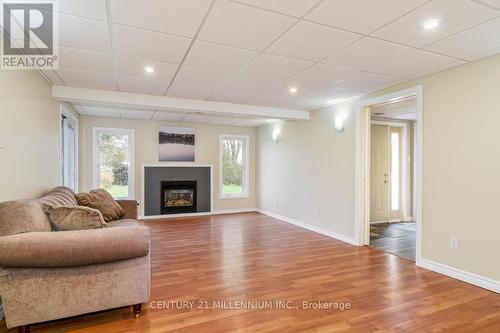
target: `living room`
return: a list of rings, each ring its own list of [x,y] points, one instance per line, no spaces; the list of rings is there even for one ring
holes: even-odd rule
[[[380,2],[328,0],[179,0],[138,2],[131,0],[45,0],[38,2],[6,1],[2,3],[2,59],[0,73],[0,332],[369,332],[421,331],[496,332],[500,331],[500,249],[497,241],[500,225],[492,209],[499,201],[500,142],[498,138],[500,69],[500,3],[496,0],[385,0]],[[393,230],[399,226],[412,227],[412,235],[401,240]],[[380,237],[393,238],[389,246],[380,246]],[[387,140],[376,146],[376,131]],[[382,214],[372,218],[375,205]]]

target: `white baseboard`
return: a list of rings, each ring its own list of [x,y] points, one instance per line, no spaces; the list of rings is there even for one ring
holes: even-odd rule
[[[328,237],[348,243],[352,245],[359,246],[353,238],[340,234],[309,224],[290,218],[286,217],[261,209],[257,209],[257,212],[261,213],[268,216],[299,227],[321,234]]]
[[[160,219],[169,219],[183,217],[188,217],[207,216],[214,215],[233,214],[242,213],[255,212],[258,210],[255,208],[244,208],[242,209],[236,209],[220,210],[209,212],[194,213],[178,214],[159,215],[149,216],[139,216],[139,220]]]
[[[463,281],[480,287],[500,294],[500,281],[495,280],[472,273],[466,271],[442,264],[426,259],[422,258],[420,263],[420,267]]]

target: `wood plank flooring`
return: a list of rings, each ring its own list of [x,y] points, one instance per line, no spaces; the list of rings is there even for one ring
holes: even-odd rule
[[[500,332],[500,296],[496,294],[424,269],[416,268],[413,262],[369,247],[356,247],[279,221],[257,213],[239,214],[145,222],[152,232],[152,295],[145,314],[139,319],[133,319],[131,308],[124,308],[33,326],[33,332],[121,333],[126,332],[223,332],[437,332]],[[281,301],[293,308],[278,309],[275,302],[270,310],[240,309],[244,301]],[[303,301],[350,304],[349,309],[303,309]],[[167,310],[170,301],[195,301],[193,308],[181,304]],[[225,302],[222,309],[213,306]]]
[[[410,260],[415,261],[416,253],[416,224],[412,222],[398,222],[396,223],[379,223],[370,225],[370,246],[380,250],[385,251]]]

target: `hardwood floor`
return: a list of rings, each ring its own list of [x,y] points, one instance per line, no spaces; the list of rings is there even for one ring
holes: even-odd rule
[[[472,332],[500,332],[500,296],[496,294],[424,269],[416,268],[411,261],[368,247],[356,247],[279,221],[257,213],[241,214],[145,222],[152,230],[152,289],[151,302],[145,305],[146,314],[135,320],[130,307],[34,326],[33,332],[119,333],[124,332],[320,332],[425,332],[433,331]],[[288,305],[297,309],[278,309],[275,302],[269,310],[227,308],[245,300],[258,301],[289,301]],[[304,309],[302,301],[311,302],[349,303],[350,309]],[[193,309],[180,303],[173,309],[166,308],[170,301],[194,301]],[[213,307],[219,305],[225,301],[224,310]],[[199,304],[209,309],[198,309]]]
[[[370,225],[370,246],[380,250],[385,251],[410,260],[415,261],[416,253],[416,224],[412,222],[399,222],[397,223],[379,223]]]

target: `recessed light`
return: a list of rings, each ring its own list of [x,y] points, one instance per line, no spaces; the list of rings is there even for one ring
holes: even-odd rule
[[[297,87],[291,87],[289,90],[290,93],[293,94],[297,93],[298,89]]]
[[[144,71],[147,73],[154,73],[155,71],[155,69],[154,68],[150,66],[146,66],[145,68],[144,66]]]
[[[440,24],[440,20],[435,19],[429,20],[425,22],[424,21],[423,28],[427,30],[431,30],[437,28]]]

